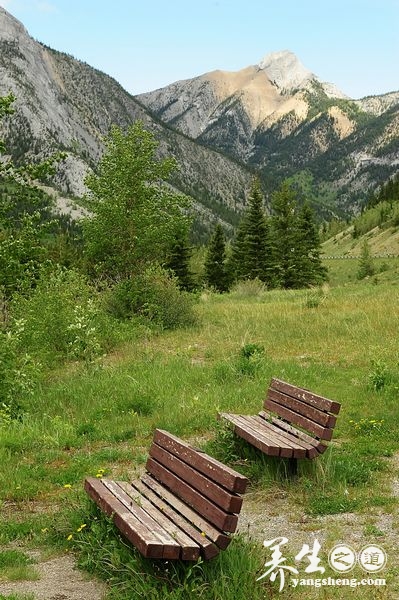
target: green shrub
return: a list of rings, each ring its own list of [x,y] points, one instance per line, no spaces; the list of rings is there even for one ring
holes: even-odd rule
[[[197,320],[193,309],[195,296],[179,289],[178,279],[160,267],[151,267],[142,274],[117,284],[112,292],[108,302],[108,306],[112,314],[119,318],[128,318],[135,315],[144,317],[163,329],[173,329],[193,325]]]
[[[38,356],[45,365],[53,365],[66,359],[82,360],[90,364],[112,346],[114,342],[110,318],[101,308],[97,293],[87,282],[83,276],[74,271],[60,268],[48,274],[44,273],[30,296],[16,298],[12,307],[12,313],[17,318],[24,317],[25,325],[21,337],[22,347],[27,348],[32,355]]]
[[[240,374],[245,375],[254,376],[259,369],[262,364],[264,360],[264,347],[260,345],[254,343],[250,343],[243,346],[240,350],[238,359],[236,363],[236,369]]]
[[[21,419],[23,412],[23,402],[26,397],[32,395],[37,380],[39,371],[38,366],[29,354],[20,350],[21,342],[24,331],[25,322],[22,320],[15,320],[11,326],[6,330],[0,332],[0,427],[8,423],[13,419]]]
[[[371,386],[375,391],[379,391],[383,389],[391,380],[391,375],[387,366],[380,360],[372,360],[372,370],[369,375],[369,382]]]

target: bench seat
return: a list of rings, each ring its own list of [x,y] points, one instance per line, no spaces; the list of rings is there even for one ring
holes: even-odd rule
[[[336,416],[339,412],[341,405],[337,402],[327,399],[304,388],[300,388],[276,378],[272,378],[264,404],[265,410],[261,411],[256,415],[243,415],[228,413],[218,413],[220,418],[232,424],[234,432],[267,455],[291,459],[296,470],[296,459],[314,459],[325,451],[328,446],[327,442],[331,440],[336,421]]]
[[[245,491],[247,479],[237,472],[167,432],[156,429],[146,466],[146,474],[130,483],[108,479],[86,478],[85,490],[106,515],[112,516],[114,523],[125,537],[147,558],[158,559],[195,561],[199,558],[210,559],[227,547],[231,540],[231,535],[236,529],[243,498],[239,495]]]

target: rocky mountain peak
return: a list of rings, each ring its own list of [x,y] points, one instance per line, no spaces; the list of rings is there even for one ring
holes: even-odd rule
[[[265,71],[268,77],[279,89],[290,90],[297,88],[304,87],[305,83],[317,77],[312,72],[303,66],[303,65],[293,52],[285,50],[267,54],[260,62],[258,66],[261,70]]]
[[[260,70],[264,71],[269,79],[276,87],[285,92],[290,92],[297,89],[309,89],[314,81],[318,82],[322,87],[327,96],[333,98],[348,98],[333,84],[324,82],[316,75],[305,67],[294,53],[288,50],[273,52],[266,55],[257,66]]]

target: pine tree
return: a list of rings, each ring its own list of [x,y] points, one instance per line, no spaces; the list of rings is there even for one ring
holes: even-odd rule
[[[302,286],[316,285],[326,280],[327,276],[327,269],[322,263],[320,256],[320,239],[314,217],[313,211],[306,202],[299,212],[298,224],[299,246],[299,256],[300,266],[298,282]]]
[[[239,225],[236,238],[232,248],[232,257],[231,261],[236,279],[253,279],[257,278],[271,285],[272,279],[273,263],[268,223],[263,207],[263,198],[259,180],[255,179],[252,185],[250,194],[248,207]]]
[[[218,223],[210,240],[205,259],[205,283],[219,292],[226,292],[229,288],[229,278],[226,263],[226,244],[224,232],[220,224]]]
[[[275,245],[278,283],[282,288],[293,288],[300,287],[299,280],[299,238],[296,195],[293,189],[285,182],[278,191],[273,194],[272,201],[272,233]]]
[[[190,247],[188,239],[188,233],[186,228],[181,228],[176,231],[172,240],[168,257],[164,266],[169,270],[177,277],[179,288],[191,292],[194,288],[194,284],[192,274],[190,270],[191,247]]]

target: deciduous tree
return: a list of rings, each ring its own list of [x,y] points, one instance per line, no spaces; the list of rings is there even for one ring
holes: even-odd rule
[[[177,166],[172,158],[161,159],[157,157],[157,142],[151,132],[145,130],[141,122],[136,122],[125,132],[117,127],[113,127],[105,143],[105,151],[100,161],[97,171],[86,178],[86,184],[89,189],[87,205],[92,214],[83,222],[83,230],[86,255],[90,269],[96,274],[116,280],[127,278],[144,270],[151,263],[164,262],[172,240],[178,230],[188,226],[188,221],[185,211],[188,199],[174,192],[166,182],[171,172]]]

